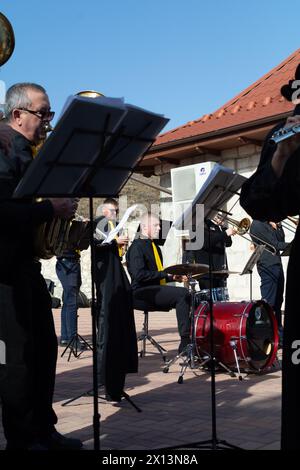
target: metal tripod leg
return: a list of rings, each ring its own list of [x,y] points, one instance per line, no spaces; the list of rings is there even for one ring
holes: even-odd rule
[[[142,333],[138,336],[137,340],[142,342],[142,348],[140,352],[140,357],[144,357],[146,354],[146,340],[148,340],[158,351],[161,355],[164,362],[166,362],[166,355],[167,351],[156,341],[154,339],[149,333],[148,326],[148,314],[145,314],[144,322],[143,327]]]
[[[183,383],[183,377],[185,372],[188,366],[191,370],[198,368],[197,369],[201,367],[203,363],[201,363],[196,366],[195,362],[195,358],[197,358],[197,362],[199,360],[199,356],[194,351],[194,345],[191,343],[184,348],[182,352],[178,354],[172,359],[168,361],[163,369],[163,373],[168,373],[170,367],[177,362],[180,358],[184,358],[184,360],[182,364],[181,365],[181,370],[178,379],[178,383],[181,384]]]
[[[70,399],[61,404],[61,406],[65,406],[82,397],[93,397],[93,389],[86,391],[77,396]],[[138,412],[142,412],[142,410],[137,406],[126,392],[122,391],[121,394],[121,396],[125,398],[132,407]],[[99,398],[103,400],[108,401],[110,400],[104,396],[98,395],[98,399]]]
[[[232,340],[229,342],[231,347],[232,347],[235,359],[237,371],[238,371],[238,377],[240,381],[244,380],[241,374],[238,360],[237,353],[237,345],[235,340]]]
[[[75,334],[71,339],[65,348],[61,355],[62,358],[68,349],[69,349],[68,361],[69,363],[72,353],[76,359],[77,358],[87,349],[93,350],[92,346],[80,335],[79,334]],[[83,345],[87,348],[83,349],[82,350],[82,346]],[[79,347],[80,344],[80,349]]]

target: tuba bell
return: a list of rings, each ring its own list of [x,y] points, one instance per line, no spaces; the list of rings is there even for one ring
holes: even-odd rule
[[[14,50],[15,44],[15,39],[13,29],[11,24],[7,18],[0,12],[0,67],[7,62],[11,56]]]

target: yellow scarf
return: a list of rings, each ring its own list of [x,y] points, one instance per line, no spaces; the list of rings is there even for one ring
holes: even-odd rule
[[[118,245],[118,250],[119,256],[121,259],[123,255],[123,251],[122,247]],[[110,220],[108,220],[108,223],[112,231],[115,228],[114,223]],[[115,236],[115,239],[117,239],[117,236]]]
[[[152,246],[155,259],[156,264],[158,271],[163,271],[163,267],[162,262],[160,257],[156,246],[154,242],[152,240]],[[166,284],[166,280],[165,279],[161,279],[160,281],[160,285],[164,285]]]

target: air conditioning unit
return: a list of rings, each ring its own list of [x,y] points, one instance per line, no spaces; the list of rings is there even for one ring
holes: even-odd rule
[[[205,162],[192,165],[171,169],[172,201],[173,201],[173,220],[176,221],[191,204],[194,198],[206,180],[210,173],[216,163],[214,162]]]

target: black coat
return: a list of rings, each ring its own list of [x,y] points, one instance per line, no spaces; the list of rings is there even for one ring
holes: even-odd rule
[[[134,240],[127,253],[126,257],[128,270],[131,277],[131,285],[133,290],[143,287],[155,285],[160,285],[160,280],[164,279],[168,280],[170,276],[163,271],[158,271],[153,251],[152,240],[139,238],[139,239]],[[163,265],[163,259],[160,247],[156,244],[157,249]]]
[[[132,301],[131,288],[126,274],[124,270],[119,256],[117,243],[114,241],[109,244],[103,245],[102,242],[95,239],[95,272],[98,312],[98,347],[99,377],[100,383],[104,384],[108,395],[114,399],[120,400],[124,385],[126,373],[137,373],[138,363],[137,342]],[[96,223],[102,220],[104,218],[96,219]],[[109,226],[107,226],[107,232],[109,232]]]
[[[254,219],[278,221],[285,219],[287,215],[300,214],[300,148],[290,157],[280,178],[276,177],[271,165],[271,161],[276,147],[270,144],[269,138],[280,125],[279,125],[270,132],[263,147],[260,161],[257,171],[243,185],[241,195],[241,205]],[[293,362],[293,354],[295,350],[295,341],[300,341],[299,287],[300,245],[300,230],[299,225],[294,240],[291,250],[287,276],[284,330],[283,359],[282,415],[282,449],[299,449],[300,445],[299,427],[300,423],[300,406],[299,402],[300,390],[300,366]]]
[[[281,226],[277,226],[277,229],[275,229],[266,221],[262,221],[254,220],[251,225],[250,230],[250,234],[254,242],[259,245],[263,244],[262,240],[266,242],[266,248],[262,253],[260,258],[257,263],[258,266],[270,267],[276,265],[282,265],[282,260],[279,252],[288,247],[289,243],[285,243],[285,237],[284,232]],[[275,254],[273,254],[269,251],[270,249],[267,244],[271,245],[274,249]]]
[[[11,198],[17,185],[26,171],[32,160],[32,156],[30,143],[25,137],[8,126],[4,124],[0,124],[0,218],[1,222],[0,239],[0,282],[7,283],[13,282],[16,272],[17,267],[32,261],[34,254],[33,245],[35,229],[42,223],[51,220],[53,216],[53,209],[52,205],[49,201],[45,201],[37,203],[30,199],[15,200]],[[5,135],[5,144],[1,142],[1,136]]]
[[[212,221],[208,220],[204,228],[204,242],[201,250],[186,250],[183,255],[183,262],[205,264],[209,265],[210,256],[209,251],[209,246],[211,250],[211,270],[214,271],[224,270],[228,269],[226,251],[226,247],[230,247],[232,244],[232,238],[225,233],[227,229],[216,224]],[[202,281],[206,281],[210,278],[207,276],[201,276]],[[220,279],[215,274],[214,279]]]

